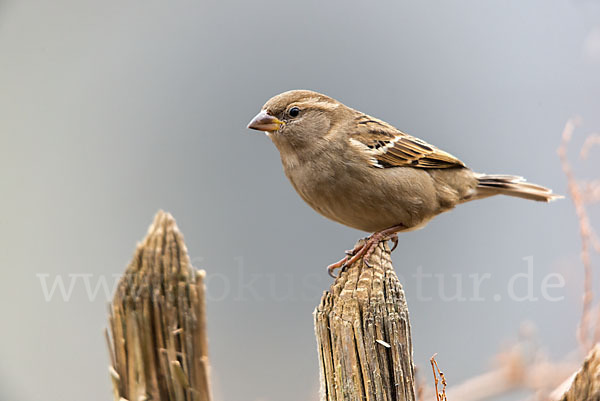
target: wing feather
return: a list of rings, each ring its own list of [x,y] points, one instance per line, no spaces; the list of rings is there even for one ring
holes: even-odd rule
[[[392,126],[382,121],[366,115],[362,115],[357,118],[357,131],[350,136],[350,142],[366,153],[373,167],[385,168],[407,166],[419,168],[440,168],[465,167],[464,163],[452,155],[420,139],[401,132]]]

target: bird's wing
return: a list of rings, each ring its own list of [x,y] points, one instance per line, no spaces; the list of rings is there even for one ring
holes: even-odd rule
[[[350,143],[359,150],[367,155],[373,167],[384,168],[407,166],[419,168],[440,168],[465,167],[464,163],[452,155],[435,147],[422,140],[404,133],[382,121],[366,115],[362,115],[357,118],[357,131],[350,134]]]

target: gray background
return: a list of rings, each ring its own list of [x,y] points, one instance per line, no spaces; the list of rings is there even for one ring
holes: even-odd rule
[[[90,299],[83,280],[115,282],[158,208],[166,209],[176,217],[196,266],[208,270],[210,347],[217,400],[296,401],[317,398],[317,358],[312,323],[312,310],[331,281],[324,269],[364,234],[326,220],[302,203],[284,177],[277,152],[265,136],[244,127],[269,97],[287,89],[306,88],[324,92],[359,110],[377,116],[460,157],[472,168],[483,172],[520,174],[565,194],[567,186],[555,152],[566,119],[581,114],[584,124],[576,131],[571,158],[587,133],[600,129],[600,5],[599,1],[489,0],[351,2],[347,1],[59,1],[0,1],[0,239],[2,340],[0,344],[0,400],[107,400],[111,397],[104,338],[107,296],[101,291]],[[501,197],[463,206],[434,220],[424,230],[402,235],[393,259],[406,288],[412,319],[416,362],[423,367],[435,351],[449,381],[454,384],[488,368],[496,351],[515,338],[523,321],[537,325],[541,344],[556,359],[574,349],[582,288],[578,228],[570,199],[547,205]],[[425,280],[420,298],[414,276],[419,266],[425,274],[441,274],[446,294],[456,293],[455,273],[463,282],[462,294],[472,298],[470,274],[492,274],[481,288],[482,301],[444,301],[437,279]],[[506,296],[509,279],[528,270],[524,257],[533,257],[535,301],[518,302]],[[540,297],[541,280],[553,271],[562,274],[568,285],[550,292],[564,300],[554,303]],[[42,287],[58,279],[74,286],[66,301],[57,292],[47,300]],[[592,178],[599,168],[597,148],[589,161],[576,163],[579,176]],[[515,289],[522,295],[526,286],[521,280]],[[597,207],[590,212],[597,223]]]

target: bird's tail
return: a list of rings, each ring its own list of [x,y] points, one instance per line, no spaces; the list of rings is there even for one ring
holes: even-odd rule
[[[553,194],[551,189],[527,182],[523,177],[507,175],[495,175],[477,174],[476,177],[478,181],[477,192],[478,197],[482,198],[494,195],[500,194],[538,201],[549,202],[553,200],[562,198],[564,196]]]

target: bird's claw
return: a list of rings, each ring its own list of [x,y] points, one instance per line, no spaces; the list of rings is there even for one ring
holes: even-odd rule
[[[335,279],[338,276],[335,274],[335,270],[339,267],[333,267],[331,264],[327,269],[329,276]]]
[[[388,239],[393,243],[391,244],[393,244],[391,249],[390,252],[393,252],[396,248],[398,244],[398,235],[396,234],[395,234]]]
[[[348,260],[348,256],[346,256],[337,262],[332,264],[327,267],[328,274],[333,278],[337,278],[337,275],[334,273],[337,268],[338,270],[338,268],[343,270],[347,265]]]

